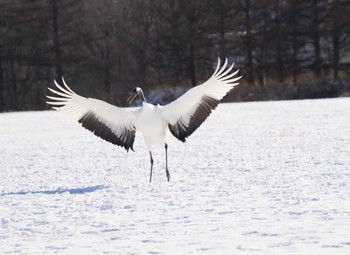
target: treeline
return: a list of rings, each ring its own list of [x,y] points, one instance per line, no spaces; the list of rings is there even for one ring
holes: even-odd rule
[[[170,86],[192,86],[205,80],[212,72],[218,56],[235,62],[244,77],[242,84],[230,98],[236,100],[298,98],[317,96],[331,96],[346,86],[346,71],[350,62],[349,48],[350,34],[350,1],[334,0],[193,0],[86,0],[82,1],[68,0],[0,0],[0,111],[40,109],[46,109],[45,95],[54,78],[60,82],[62,76],[80,94],[97,97],[119,105],[124,105],[127,92],[134,86],[141,86],[146,89],[165,89]]]

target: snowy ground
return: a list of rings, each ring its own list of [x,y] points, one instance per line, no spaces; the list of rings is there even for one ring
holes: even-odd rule
[[[154,152],[155,161],[153,182],[149,184],[149,162],[148,153],[143,146],[143,141],[138,135],[134,152],[127,153],[123,150],[97,138],[62,113],[50,111],[0,114],[0,254],[244,254],[350,254],[350,98],[338,99],[249,103],[222,104],[202,126],[189,138],[186,144],[175,141],[169,146],[169,162],[172,179],[170,183],[166,182],[163,150]]]

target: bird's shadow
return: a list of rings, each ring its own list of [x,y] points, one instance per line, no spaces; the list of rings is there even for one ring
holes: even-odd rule
[[[0,196],[19,195],[38,194],[51,195],[58,194],[62,194],[67,192],[71,194],[83,194],[90,193],[95,191],[104,189],[108,188],[107,186],[103,185],[95,185],[97,186],[92,186],[80,188],[76,188],[66,189],[59,188],[55,190],[32,191],[24,191],[14,192],[4,193],[0,193]]]

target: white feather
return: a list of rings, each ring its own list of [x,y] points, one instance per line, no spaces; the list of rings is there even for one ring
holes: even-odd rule
[[[237,74],[239,70],[231,74],[228,73],[233,69],[233,65],[224,72],[227,65],[227,59],[222,67],[220,69],[220,58],[218,64],[214,73],[207,81],[202,84],[192,88],[179,98],[167,105],[162,109],[162,117],[171,124],[175,123],[180,119],[184,125],[188,126],[190,118],[195,110],[201,102],[203,96],[208,96],[217,100],[221,100],[234,86],[238,85],[238,83],[233,83],[241,78],[242,76],[230,79]]]
[[[62,98],[49,96],[46,97],[54,101],[48,101],[47,103],[51,105],[63,105],[60,107],[56,107],[53,109],[66,112],[78,121],[82,117],[89,112],[93,112],[99,121],[100,121],[107,125],[116,135],[120,135],[123,128],[133,129],[133,127],[136,115],[135,111],[129,111],[119,107],[112,105],[101,100],[90,98],[86,98],[79,95],[72,91],[64,81],[65,89],[61,86],[54,80],[56,86],[59,90],[59,91],[49,88],[50,91],[57,95],[62,96]]]
[[[126,141],[126,137],[121,136],[125,128],[129,130],[138,130],[143,134],[147,148],[150,149],[155,146],[165,145],[170,133],[168,127],[170,125],[179,124],[174,129],[178,130],[180,129],[185,130],[189,127],[191,119],[202,102],[204,96],[212,99],[216,102],[220,101],[233,87],[237,85],[236,81],[242,77],[236,77],[238,70],[232,73],[234,64],[228,67],[228,59],[226,58],[222,66],[220,59],[212,76],[204,83],[189,90],[182,96],[166,106],[157,106],[144,102],[143,107],[130,110],[112,105],[97,99],[83,97],[75,93],[66,83],[62,78],[64,87],[54,81],[57,90],[49,88],[49,90],[57,96],[47,96],[50,101],[46,102],[52,105],[54,109],[61,111],[67,112],[77,120],[79,120],[90,112],[94,114],[94,118],[106,125],[115,135],[119,136],[122,141]],[[198,127],[201,123],[198,124],[194,129]]]

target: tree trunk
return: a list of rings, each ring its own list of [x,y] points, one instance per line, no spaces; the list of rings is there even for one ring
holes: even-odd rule
[[[315,56],[314,69],[314,73],[316,77],[320,77],[321,75],[321,49],[320,44],[319,25],[318,8],[317,3],[318,5],[318,0],[313,0],[312,6],[313,10],[313,19],[314,31],[313,36],[314,52]]]
[[[339,30],[338,32],[336,27],[333,31],[332,35],[333,53],[333,79],[336,80],[339,78],[339,64],[340,56],[339,58],[340,47]]]
[[[219,33],[220,35],[219,40],[220,54],[220,58],[223,59],[226,57],[227,57],[226,51],[226,47],[225,30],[225,19],[224,6],[222,2],[223,1],[219,1],[220,6],[219,7]]]
[[[4,82],[3,67],[2,60],[0,57],[0,112],[4,112],[5,110],[5,88],[4,84],[5,80]],[[0,49],[1,51],[1,47]]]
[[[280,0],[276,0],[275,2],[276,24],[276,47],[277,63],[276,61],[277,67],[278,82],[283,82],[284,80],[284,72],[282,56],[281,38],[281,34],[280,27],[281,29],[280,18]]]
[[[292,51],[293,71],[293,85],[295,89],[296,95],[298,90],[297,84],[298,68],[298,23],[297,24],[298,18],[298,10],[297,6],[293,5],[291,8],[291,12],[292,24],[291,23],[292,29],[292,47],[293,53]]]
[[[13,110],[18,110],[18,104],[17,85],[17,79],[15,67],[15,53],[13,52],[11,52],[9,56],[9,72],[10,78],[8,84],[7,82],[8,87],[9,97],[9,108]]]
[[[196,74],[195,61],[194,46],[192,42],[190,44],[190,76],[192,87],[196,86],[197,84]]]
[[[57,81],[60,83],[61,82],[61,78],[63,75],[62,67],[61,52],[59,37],[59,29],[58,14],[59,16],[58,9],[58,0],[52,0],[52,13],[53,37],[54,50],[55,60],[55,68]]]
[[[339,7],[339,0],[335,0],[333,4],[332,19],[332,38],[333,58],[333,79],[336,80],[339,78],[339,73],[340,47],[340,38],[339,23],[337,15],[337,11]]]
[[[251,34],[251,23],[250,10],[251,12],[250,4],[250,0],[246,0],[245,3],[244,11],[245,13],[246,33],[246,44],[247,64],[247,70],[248,76],[247,78],[249,83],[252,84],[253,84],[254,80],[253,63],[252,41]]]

